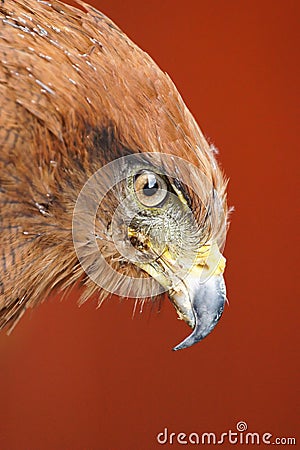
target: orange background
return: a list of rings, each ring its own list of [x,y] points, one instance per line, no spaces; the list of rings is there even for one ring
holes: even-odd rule
[[[228,261],[226,276],[230,304],[215,331],[201,343],[190,349],[175,353],[170,349],[189,333],[187,326],[177,319],[173,308],[166,300],[159,314],[149,308],[132,318],[133,302],[113,299],[97,311],[93,301],[79,309],[76,305],[77,294],[62,302],[54,297],[24,318],[11,336],[0,335],[0,450],[134,450],[159,448],[155,436],[166,427],[172,432],[221,432],[235,429],[238,420],[247,421],[250,432],[271,432],[275,436],[299,436],[299,273],[296,269],[297,248],[296,177],[299,172],[299,135],[296,131],[296,109],[299,58],[297,47],[299,40],[299,1],[205,0],[176,1],[172,0],[103,0],[91,2],[109,16],[172,77],[206,135],[220,150],[219,160],[230,178],[229,201],[235,207],[225,252]],[[179,444],[169,448],[183,448]]]

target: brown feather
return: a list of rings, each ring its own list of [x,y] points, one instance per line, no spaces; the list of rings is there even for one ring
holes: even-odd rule
[[[0,279],[0,326],[13,325],[27,307],[31,307],[46,298],[49,292],[57,286],[67,287],[80,280],[86,284],[85,300],[99,288],[84,275],[75,255],[72,239],[72,213],[78,195],[86,180],[105,163],[127,154],[139,152],[162,152],[182,157],[199,167],[212,183],[225,205],[225,182],[208,144],[169,76],[162,72],[148,55],[140,49],[109,19],[93,8],[81,2],[85,12],[57,1],[49,3],[32,0],[6,0],[0,4]],[[221,242],[225,238],[224,229],[214,230]]]

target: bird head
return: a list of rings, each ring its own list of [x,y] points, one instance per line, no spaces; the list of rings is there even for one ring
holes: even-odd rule
[[[108,18],[95,9],[80,1],[83,11],[57,1],[52,4],[33,0],[7,0],[0,7],[0,25],[4,43],[0,48],[0,90],[2,109],[0,121],[0,142],[2,146],[0,190],[4,206],[0,217],[4,225],[0,240],[4,253],[5,272],[0,281],[0,325],[15,322],[25,309],[38,303],[56,286],[66,289],[78,280],[85,286],[82,302],[98,291],[100,302],[110,293],[138,299],[155,298],[166,292],[179,315],[193,330],[192,334],[174,349],[185,348],[201,340],[214,328],[222,313],[226,296],[223,276],[225,260],[222,254],[227,228],[226,181],[216,161],[214,149],[208,143],[170,78]]]

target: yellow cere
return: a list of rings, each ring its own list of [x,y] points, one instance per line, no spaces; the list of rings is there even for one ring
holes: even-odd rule
[[[192,272],[199,270],[199,265],[203,269],[204,267],[211,272],[211,275],[220,275],[224,272],[226,264],[226,260],[224,256],[220,253],[217,243],[202,246],[197,256],[195,264],[192,269]]]

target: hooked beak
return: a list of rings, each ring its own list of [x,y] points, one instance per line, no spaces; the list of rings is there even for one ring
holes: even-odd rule
[[[174,295],[171,299],[178,313],[179,317],[186,321],[193,329],[193,332],[182,342],[172,349],[175,351],[189,347],[205,338],[214,328],[218,322],[223,312],[226,296],[226,292],[224,280],[222,275],[212,275],[204,284],[192,276],[188,276],[185,282],[189,291],[189,295],[188,302],[183,292]]]
[[[220,252],[216,243],[209,243],[201,247],[197,254],[192,268],[183,274],[179,269],[169,252],[166,251],[157,259],[155,264],[140,264],[141,267],[160,283],[163,287],[167,288],[169,297],[175,308],[180,319],[184,320],[193,330],[190,335],[173,349],[175,351],[189,347],[205,338],[214,328],[222,315],[226,298],[226,289],[223,277],[226,261]]]
[[[221,254],[216,244],[212,244],[204,247],[199,254],[199,259],[192,269],[179,285],[177,289],[169,292],[169,296],[177,311],[179,318],[184,320],[194,330],[190,335],[173,349],[175,351],[189,347],[205,338],[214,328],[222,315],[226,298],[226,289],[223,274],[225,267],[225,259]]]

